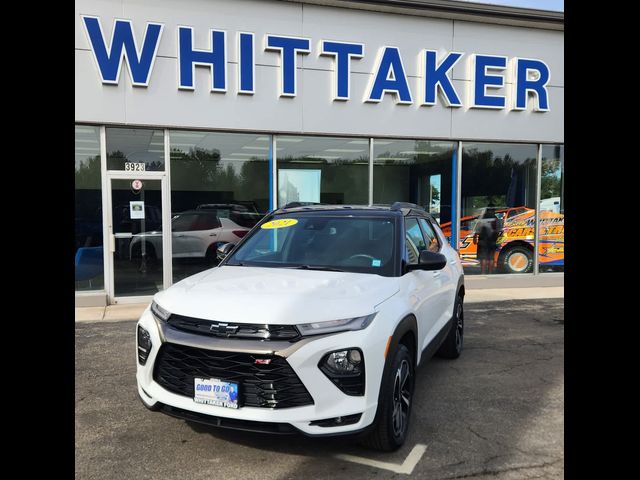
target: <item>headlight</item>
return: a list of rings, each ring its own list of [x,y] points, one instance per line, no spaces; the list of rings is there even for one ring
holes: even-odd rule
[[[169,318],[171,314],[171,313],[161,307],[154,301],[152,301],[151,308],[150,308],[153,315],[157,318],[161,320],[166,322]]]
[[[298,329],[303,336],[315,335],[335,332],[361,330],[367,327],[372,321],[377,314],[377,311],[369,315],[347,319],[320,322],[297,325]]]

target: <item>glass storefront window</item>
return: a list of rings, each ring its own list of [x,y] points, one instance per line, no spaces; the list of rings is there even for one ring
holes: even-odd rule
[[[213,266],[216,262],[216,249],[218,245],[229,242],[236,243],[270,210],[269,182],[270,178],[270,166],[269,157],[271,137],[267,135],[171,131],[170,136],[173,278],[174,282]]]
[[[156,129],[130,128],[106,127],[107,169],[129,172],[152,171],[164,171],[164,130]]]
[[[368,181],[369,139],[325,137],[276,136],[278,175],[277,181],[278,189],[278,208],[293,202],[305,202],[331,204],[368,204]]]
[[[152,295],[163,289],[162,206],[162,193],[161,180],[144,179],[140,189],[133,189],[131,179],[112,179],[110,183],[112,203],[111,208],[113,223],[114,246],[113,261],[114,295],[118,297]]]
[[[409,202],[422,206],[435,217],[448,238],[451,233],[452,189],[452,166],[455,143],[442,141],[373,139],[374,154],[373,201],[377,204],[391,204],[397,201]]]
[[[534,255],[534,241],[536,202],[536,165],[537,145],[516,144],[464,143],[462,147],[462,170],[460,240],[459,248],[466,274],[517,273],[533,273]]]
[[[103,238],[101,172],[100,141],[100,127],[76,125],[75,131],[75,291],[104,290]]]
[[[564,145],[542,145],[540,206],[539,229],[539,272],[564,271],[564,193],[563,189],[564,181]]]

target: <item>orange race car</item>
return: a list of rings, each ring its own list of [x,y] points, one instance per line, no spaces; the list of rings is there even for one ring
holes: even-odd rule
[[[502,227],[498,235],[494,266],[504,273],[525,273],[533,271],[534,232],[535,210],[527,207],[522,206],[503,209],[496,209],[495,213]],[[546,266],[552,267],[564,265],[564,214],[544,210],[540,214],[540,224],[539,263],[541,267]],[[473,241],[476,224],[484,212],[482,211],[477,214],[460,218],[460,239],[459,252],[464,266],[478,266],[477,245]],[[443,233],[449,238],[451,234],[451,221],[441,225]]]

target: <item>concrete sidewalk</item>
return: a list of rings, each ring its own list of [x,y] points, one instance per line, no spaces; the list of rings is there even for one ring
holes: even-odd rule
[[[564,297],[564,286],[548,287],[510,288],[468,288],[465,298],[465,303],[491,302],[496,301],[530,299],[537,299],[560,298]],[[79,307],[75,309],[75,318],[76,322],[114,322],[138,319],[149,303],[142,304],[130,304],[110,305],[106,307]]]

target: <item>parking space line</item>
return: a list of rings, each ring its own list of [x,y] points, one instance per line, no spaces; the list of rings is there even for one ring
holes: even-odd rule
[[[426,450],[426,445],[420,444],[416,444],[401,465],[388,462],[383,462],[367,458],[345,454],[339,454],[335,455],[336,458],[377,468],[391,471],[395,473],[410,475],[422,457]]]

